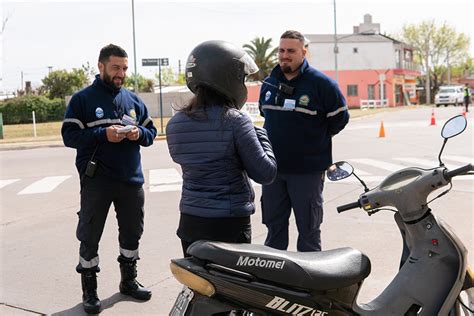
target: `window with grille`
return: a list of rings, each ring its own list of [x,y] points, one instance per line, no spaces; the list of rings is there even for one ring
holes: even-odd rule
[[[358,86],[356,85],[348,85],[347,88],[347,95],[350,96],[358,96]]]

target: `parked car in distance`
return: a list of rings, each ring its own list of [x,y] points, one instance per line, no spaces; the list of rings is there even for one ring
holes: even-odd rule
[[[458,105],[462,105],[464,100],[463,87],[462,85],[454,85],[450,86],[442,86],[440,87],[438,92],[435,96],[435,105],[438,107],[442,105],[447,106],[451,104],[456,106]]]

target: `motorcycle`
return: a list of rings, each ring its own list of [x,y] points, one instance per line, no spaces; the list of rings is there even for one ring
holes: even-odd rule
[[[364,280],[370,274],[371,266],[370,259],[360,251],[348,247],[318,252],[301,253],[277,250],[262,245],[199,241],[192,244],[187,250],[191,257],[171,260],[170,268],[175,278],[184,285],[169,315],[381,315],[474,315],[474,273],[467,265],[467,249],[448,225],[434,215],[428,204],[449,192],[454,177],[471,174],[474,167],[470,164],[449,171],[442,161],[441,156],[448,139],[458,135],[465,130],[468,121],[460,114],[445,122],[441,133],[444,141],[438,157],[439,166],[431,169],[411,167],[392,173],[375,188],[371,189],[354,173],[354,168],[346,161],[337,162],[327,169],[328,180],[337,181],[353,175],[362,183],[365,192],[354,202],[336,207],[339,213],[360,207],[370,216],[382,210],[392,210],[404,243],[399,270],[391,282],[378,297],[366,304],[358,304],[357,298]],[[427,202],[430,193],[449,185],[448,189]]]

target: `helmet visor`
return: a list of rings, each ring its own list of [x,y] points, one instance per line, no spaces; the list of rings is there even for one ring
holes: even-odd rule
[[[247,53],[243,53],[245,54],[238,60],[244,64],[244,71],[246,75],[252,74],[257,72],[259,69],[252,58]]]

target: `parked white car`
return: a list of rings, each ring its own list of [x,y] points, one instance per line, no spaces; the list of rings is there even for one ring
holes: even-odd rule
[[[451,104],[456,106],[458,105],[462,105],[464,100],[463,86],[461,85],[458,85],[454,86],[441,86],[438,92],[435,96],[435,103],[438,108],[441,104],[447,106]]]

